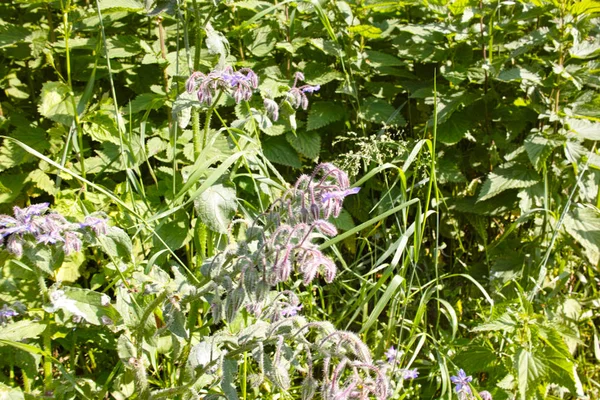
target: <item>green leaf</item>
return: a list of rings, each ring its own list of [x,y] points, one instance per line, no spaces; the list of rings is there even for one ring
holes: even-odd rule
[[[6,47],[11,45],[17,43],[24,41],[30,32],[26,29],[20,26],[9,24],[0,24],[0,48]]]
[[[441,142],[447,145],[454,145],[464,138],[469,134],[474,125],[474,124],[470,117],[472,113],[468,110],[464,110],[453,114],[447,121],[439,125],[437,129],[437,139]]]
[[[270,55],[275,46],[277,42],[277,39],[270,26],[266,25],[263,25],[258,28],[254,30],[254,39],[252,44],[248,46],[248,50],[256,57],[264,57]]]
[[[543,360],[541,359],[533,353],[525,349],[521,348],[516,354],[514,358],[514,368],[517,370],[519,391],[521,400],[529,400],[529,395],[535,388],[536,381],[545,374],[546,366]]]
[[[0,331],[0,339],[2,340],[21,341],[25,339],[35,338],[39,336],[46,328],[46,324],[37,321],[27,320],[21,320],[21,321],[10,323],[3,327]]]
[[[8,140],[4,140],[0,150],[0,171],[2,171],[34,160],[36,159],[24,149],[12,141]],[[18,127],[10,136],[24,143],[38,151],[43,152],[50,148],[47,136],[44,130],[34,126]]]
[[[114,11],[141,11],[145,9],[143,3],[139,1],[135,0],[99,0],[99,7],[101,11],[105,11],[109,10]]]
[[[392,55],[386,53],[373,50],[367,50],[365,62],[375,68],[381,67],[385,67],[402,66],[406,64],[398,58]]]
[[[299,132],[296,134],[289,132],[285,135],[287,140],[297,152],[301,154],[310,159],[314,159],[318,158],[320,153],[321,147],[321,136],[316,132]]]
[[[344,108],[340,105],[336,103],[328,101],[312,102],[308,116],[306,129],[309,131],[321,128],[329,124],[344,118]]]
[[[597,57],[600,53],[600,38],[595,40],[591,41],[584,40],[578,43],[575,43],[569,50],[570,55],[574,58],[579,59],[589,59]]]
[[[383,100],[372,97],[364,101],[361,116],[364,119],[368,121],[380,124],[393,125],[398,125],[402,126],[406,124],[406,122],[401,114],[391,105],[387,102]]]
[[[372,39],[376,39],[380,37],[383,31],[379,28],[371,25],[366,25],[361,25],[350,26],[348,29],[349,32],[354,33],[366,38]]]
[[[597,210],[586,207],[584,208],[576,208],[565,216],[564,223],[565,230],[578,242],[582,245],[585,254],[591,264],[597,266],[600,260],[600,214]]]
[[[540,179],[536,172],[527,168],[520,164],[517,164],[498,168],[493,172],[489,173],[486,180],[483,184],[477,201],[483,201],[493,197],[508,189],[525,188],[532,186],[539,182]]]
[[[547,158],[549,157],[554,149],[560,145],[560,142],[556,140],[552,140],[538,134],[531,134],[524,140],[524,146],[528,156],[532,164],[537,171],[540,171]]]
[[[0,399],[3,400],[24,400],[25,398],[23,393],[20,388],[15,388],[8,386],[3,383],[0,383]]]
[[[203,223],[207,225],[211,230],[222,234],[226,234],[230,223],[237,210],[237,198],[235,186],[231,184],[218,183],[206,189],[194,202],[195,208],[198,215],[201,219]]]
[[[294,149],[283,136],[279,136],[275,137],[269,137],[262,141],[262,145],[264,154],[270,161],[276,163],[296,168],[300,168],[302,164],[301,163],[297,153]]]
[[[27,176],[26,182],[30,182],[34,183],[36,187],[51,195],[55,195],[59,191],[55,186],[55,182],[43,171],[39,169],[35,169],[29,173],[28,178]]]
[[[238,371],[237,361],[233,359],[226,358],[223,362],[223,374],[221,382],[221,387],[224,393],[227,400],[238,400],[237,387],[236,383],[237,369]]]
[[[110,256],[127,262],[132,260],[133,244],[128,234],[123,230],[117,227],[111,226],[106,235],[98,236],[98,240],[106,254]]]
[[[74,102],[69,89],[68,85],[60,82],[46,82],[43,85],[40,97],[40,103],[37,110],[45,117],[68,126],[70,125],[75,114]]]
[[[575,133],[585,139],[597,141],[600,140],[600,123],[596,122],[592,122],[584,119],[567,118],[567,123],[571,131]]]
[[[501,331],[510,333],[514,331],[517,326],[517,321],[512,317],[513,313],[504,313],[498,318],[487,323],[479,325],[472,330],[476,332],[487,331]]]
[[[108,295],[91,290],[73,287],[64,287],[51,292],[50,296],[52,300],[52,308],[55,310],[61,309],[85,320],[89,323],[95,325],[104,325],[108,323],[113,324],[118,321],[119,315],[116,309],[110,304],[111,300]]]
[[[525,81],[530,83],[541,84],[541,78],[536,74],[527,70],[527,69],[519,67],[515,67],[508,70],[503,70],[497,77],[498,80],[507,82],[514,81]]]
[[[150,93],[145,93],[136,97],[131,103],[130,109],[131,113],[135,113],[147,110],[158,109],[164,105],[166,100],[165,96],[160,94]],[[129,108],[127,108],[127,112],[129,112]]]

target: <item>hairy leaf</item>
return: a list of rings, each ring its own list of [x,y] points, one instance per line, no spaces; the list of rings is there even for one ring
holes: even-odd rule
[[[204,224],[214,231],[222,234],[226,234],[230,223],[237,210],[237,199],[235,186],[228,184],[218,183],[205,190],[194,202],[196,211]]]
[[[525,188],[535,185],[540,179],[536,172],[527,168],[520,164],[515,164],[510,166],[506,166],[502,168],[498,168],[493,172],[489,173],[486,180],[483,184],[477,201],[483,201],[493,197],[508,189]]]

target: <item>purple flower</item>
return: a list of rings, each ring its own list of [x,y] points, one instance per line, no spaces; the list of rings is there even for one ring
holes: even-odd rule
[[[296,316],[299,311],[304,307],[300,304],[301,305],[289,305],[281,310],[281,315],[284,317],[289,317]]]
[[[279,116],[279,105],[273,100],[266,98],[268,99],[264,99],[264,106],[267,113],[274,121],[277,121]]]
[[[419,376],[419,373],[417,369],[416,368],[414,369],[403,369],[402,372],[402,379],[406,380],[410,380],[415,379]]]
[[[50,244],[54,244],[58,242],[64,242],[65,240],[61,235],[59,231],[54,230],[43,233],[37,236],[37,239],[38,243],[42,243],[47,245]]]
[[[384,354],[386,356],[388,363],[393,363],[398,362],[397,357],[397,350],[393,347],[395,346],[391,346]]]
[[[340,191],[335,191],[327,192],[322,195],[322,202],[326,202],[332,199],[338,200],[342,200],[346,197],[353,194],[357,194],[360,190],[362,188],[358,187],[353,188]]]
[[[232,95],[237,104],[243,100],[249,100],[253,93],[253,89],[258,88],[258,76],[250,68],[243,68],[238,71],[234,71],[230,65],[221,70],[214,70],[207,74],[200,72],[194,72],[186,82],[186,89],[190,94],[196,89],[199,102],[210,106],[214,97],[218,91],[222,90],[228,92],[233,89]]]
[[[480,396],[482,400],[493,400],[492,397],[491,393],[487,391],[481,391],[480,393],[479,391],[479,396]]]
[[[311,94],[319,90],[320,90],[320,85],[310,86],[311,85],[306,85],[299,88],[305,93],[311,93]]]
[[[457,375],[450,378],[452,383],[456,385],[455,390],[458,393],[464,392],[470,394],[471,390],[469,383],[473,380],[471,376],[467,376],[463,369],[460,369]]]
[[[11,318],[17,316],[18,314],[19,313],[14,310],[15,309],[9,308],[5,303],[2,308],[1,310],[0,308],[0,321],[5,321],[9,318]]]
[[[97,235],[105,235],[108,231],[108,227],[106,219],[94,217],[95,216],[86,216],[83,223],[79,224],[80,228],[88,227]]]

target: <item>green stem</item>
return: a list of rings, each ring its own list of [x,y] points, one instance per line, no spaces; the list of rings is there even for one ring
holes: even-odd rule
[[[198,108],[193,107],[191,113],[192,111],[192,128],[193,134],[194,156],[194,162],[198,159],[202,150],[202,143],[200,131],[199,112]]]

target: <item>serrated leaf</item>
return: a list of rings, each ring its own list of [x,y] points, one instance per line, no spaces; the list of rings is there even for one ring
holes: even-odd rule
[[[145,9],[143,3],[139,1],[135,0],[99,0],[99,7],[101,11],[111,10],[112,11],[141,11]]]
[[[46,324],[37,321],[27,320],[22,320],[13,323],[9,323],[0,330],[0,339],[2,340],[21,341],[25,339],[35,338],[39,336],[46,328]]]
[[[254,30],[254,39],[252,44],[248,46],[248,50],[256,57],[264,57],[270,55],[276,44],[277,40],[270,26],[266,25],[262,25],[262,26]]]
[[[27,178],[27,182],[32,182],[37,187],[42,190],[51,195],[55,195],[59,190],[55,187],[55,182],[43,171],[39,169],[35,169],[29,173]]]
[[[503,70],[497,77],[497,79],[503,81],[507,82],[514,81],[524,81],[537,84],[541,84],[541,78],[536,74],[527,70],[527,69],[519,67],[515,67],[508,70]]]
[[[74,102],[70,94],[70,90],[67,84],[59,82],[46,82],[43,85],[40,97],[40,103],[37,110],[45,117],[68,126],[71,124],[75,113]]]
[[[365,62],[375,68],[382,67],[386,67],[401,66],[405,64],[398,58],[392,55],[383,52],[372,50],[365,51],[367,58],[366,56]]]
[[[483,184],[477,201],[483,201],[493,197],[508,189],[525,188],[532,186],[538,183],[540,179],[536,172],[527,168],[520,164],[515,164],[515,165],[498,168],[494,171],[488,174],[486,181]]]
[[[496,319],[487,323],[479,325],[472,330],[476,332],[485,331],[501,331],[510,333],[514,331],[517,326],[517,322],[512,317],[510,313],[505,313]]]
[[[229,184],[218,183],[205,190],[194,202],[195,208],[198,215],[201,219],[203,223],[207,225],[211,230],[222,234],[226,234],[230,223],[237,210],[237,197],[235,187]]]
[[[580,59],[589,59],[597,57],[600,53],[600,38],[595,40],[591,41],[584,40],[578,43],[576,43],[569,49],[569,53],[573,58]]]
[[[596,141],[600,139],[600,123],[596,122],[589,121],[584,119],[580,119],[568,118],[567,123],[571,131],[575,132],[575,133],[583,138]]]
[[[518,374],[518,386],[521,400],[529,400],[529,393],[533,390],[538,378],[545,374],[546,367],[542,359],[541,359],[533,353],[525,349],[520,349],[516,354],[514,358],[514,366]]]
[[[309,131],[321,128],[333,122],[341,120],[344,116],[344,108],[340,105],[333,102],[325,101],[312,103],[309,112],[307,122],[307,130]]]
[[[380,37],[383,31],[379,28],[371,25],[360,24],[362,25],[357,25],[348,27],[348,31],[359,35],[366,38],[372,39],[376,39]]]
[[[576,208],[565,216],[564,225],[566,231],[578,242],[582,245],[585,254],[591,264],[597,266],[600,260],[600,215],[595,209],[587,208]]]
[[[26,29],[22,27],[10,24],[0,24],[0,48],[8,46],[23,41],[28,36],[30,32]]]
[[[279,136],[275,137],[269,137],[262,141],[263,154],[272,162],[296,168],[300,168],[302,164],[301,163],[297,153],[294,149],[283,136]]]
[[[147,110],[158,109],[164,105],[167,98],[163,95],[152,93],[145,93],[136,97],[130,104],[130,108],[126,108],[127,112],[135,113]]]
[[[335,69],[335,66],[327,65],[322,63],[316,62],[309,62],[305,67],[303,72],[306,78],[306,83],[313,85],[323,85],[330,82],[334,80],[342,80],[344,76],[343,74]]]
[[[464,138],[470,132],[474,125],[470,118],[470,114],[467,109],[460,112],[453,113],[451,117],[443,123],[438,125],[437,132],[437,139],[441,142],[447,145],[454,145]]]
[[[549,139],[543,136],[535,134],[531,134],[524,140],[524,146],[528,156],[532,164],[537,171],[539,171],[554,149],[560,145],[558,141]]]
[[[321,148],[321,136],[316,132],[298,132],[295,134],[289,132],[285,135],[287,140],[297,152],[301,154],[310,159],[314,159],[318,158]]]
[[[362,118],[368,121],[380,124],[393,125],[398,125],[402,126],[406,124],[406,122],[401,114],[390,104],[383,100],[372,97],[364,101],[361,114]]]

